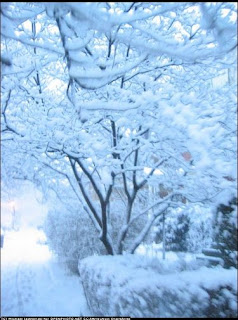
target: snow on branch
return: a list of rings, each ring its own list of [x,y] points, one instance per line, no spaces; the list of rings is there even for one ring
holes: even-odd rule
[[[69,71],[70,77],[74,79],[81,88],[93,90],[101,88],[108,84],[113,83],[111,82],[115,81],[124,75],[128,72],[134,69],[139,66],[142,62],[146,60],[147,56],[148,55],[142,55],[144,56],[140,57],[134,61],[126,64],[122,67],[108,71],[109,70],[102,70],[99,68],[96,70],[87,70],[86,72],[80,68],[76,66],[71,66],[71,67]]]
[[[64,51],[63,49],[56,46],[52,45],[53,44],[45,39],[44,38],[44,42],[42,43],[30,40],[25,36],[21,36],[21,35],[18,36],[14,34],[10,34],[7,32],[2,31],[1,34],[3,37],[11,39],[22,43],[23,44],[36,48],[44,49],[44,50],[56,53],[62,56],[63,56],[65,52]]]
[[[164,204],[157,213],[154,213],[149,219],[145,226],[140,233],[135,239],[129,250],[130,253],[134,253],[136,249],[143,241],[150,230],[155,220],[167,210],[169,206],[168,204]]]

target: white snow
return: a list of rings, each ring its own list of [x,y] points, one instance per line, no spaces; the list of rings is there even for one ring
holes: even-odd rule
[[[5,3],[1,5],[1,32],[3,36],[1,57],[3,68],[2,86],[3,100],[2,121],[3,189],[6,194],[2,229],[25,227],[21,230],[6,233],[4,246],[2,250],[1,311],[4,316],[85,316],[90,314],[84,294],[80,276],[68,272],[49,250],[44,234],[32,226],[42,225],[47,211],[47,205],[36,208],[29,192],[23,192],[21,202],[11,196],[18,188],[18,181],[31,180],[44,192],[44,201],[57,195],[52,213],[52,226],[48,224],[49,236],[53,248],[64,261],[72,261],[71,257],[81,247],[80,254],[90,255],[98,244],[98,233],[102,236],[104,230],[110,231],[106,235],[112,245],[112,250],[134,252],[155,222],[158,232],[160,227],[159,215],[166,210],[165,224],[176,226],[181,212],[189,214],[191,225],[188,235],[190,250],[196,253],[212,242],[213,230],[212,209],[217,204],[227,204],[236,191],[237,163],[236,159],[237,145],[236,105],[237,99],[237,57],[235,49],[237,45],[237,6],[230,3],[191,3],[101,2]],[[109,292],[110,298],[120,300],[120,307],[126,315],[128,302],[134,316],[140,316],[140,310],[153,308],[157,312],[157,298],[166,318],[173,312],[179,319],[180,305],[202,309],[207,302],[206,285],[217,290],[220,299],[227,298],[230,309],[234,310],[234,300],[229,288],[220,294],[218,284],[229,285],[237,291],[232,282],[237,280],[234,270],[213,269],[192,269],[198,261],[191,255],[166,252],[166,259],[162,261],[162,249],[152,245],[138,247],[137,257],[116,257],[113,264],[110,256],[84,261],[82,267],[93,297],[106,312],[112,308],[105,292]],[[98,231],[84,222],[81,213],[89,213]],[[231,225],[236,223],[237,212],[231,215]],[[152,267],[147,263],[148,255],[155,259]],[[108,219],[103,219],[102,209],[106,206]],[[67,207],[67,215],[62,211],[60,202]],[[173,301],[166,311],[166,298]],[[174,304],[172,288],[179,299]],[[64,222],[60,226],[59,212]],[[63,237],[63,227],[68,230]],[[192,303],[197,294],[198,302]],[[73,235],[77,234],[74,246]],[[78,226],[82,232],[76,233]],[[225,229],[223,235],[229,235]]]
[[[35,229],[24,229],[17,232],[10,232],[6,233],[4,241],[4,246],[1,250],[1,316],[90,316],[90,312],[88,308],[79,276],[71,274],[60,265],[44,243],[46,239],[43,233]]]
[[[94,312],[99,315],[142,317],[193,317],[196,313],[197,317],[205,315],[210,312],[207,307],[214,303],[209,295],[213,289],[220,299],[226,298],[234,315],[237,310],[235,306],[237,287],[237,273],[235,268],[227,269],[220,267],[213,268],[201,267],[198,262],[190,261],[182,259],[175,261],[170,260],[164,261],[156,258],[152,259],[148,257],[139,255],[126,255],[122,256],[111,256],[89,257],[83,260],[78,264],[84,285],[87,289],[88,300]],[[220,315],[223,309],[223,305],[218,307],[217,314]],[[231,292],[225,288],[231,288]],[[224,312],[230,312],[228,309]]]

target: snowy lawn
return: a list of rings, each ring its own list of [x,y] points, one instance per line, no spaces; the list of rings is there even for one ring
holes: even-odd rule
[[[46,245],[41,244],[45,241],[43,232],[33,229],[28,229],[17,232],[10,232],[5,235],[4,246],[1,250],[1,316],[89,316],[90,312],[87,306],[80,278],[76,275],[72,275],[61,266],[59,264]]]

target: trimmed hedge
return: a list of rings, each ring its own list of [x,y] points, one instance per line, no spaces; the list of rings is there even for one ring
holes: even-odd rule
[[[183,318],[199,318],[203,317],[212,318],[236,318],[237,314],[237,270],[233,268],[228,270],[221,267],[211,268],[204,267],[194,270],[181,271],[181,265],[174,268],[166,268],[161,262],[157,260],[158,265],[155,267],[155,261],[134,255],[127,255],[125,256],[111,256],[89,257],[83,260],[79,264],[79,269],[88,303],[92,311],[95,316],[151,317],[162,318],[160,317]]]

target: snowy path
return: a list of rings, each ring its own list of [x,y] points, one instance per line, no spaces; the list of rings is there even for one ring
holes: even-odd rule
[[[1,316],[90,316],[80,279],[77,275],[72,275],[59,265],[56,260],[50,255],[47,246],[36,244],[30,235],[26,236],[26,232],[22,233],[18,232],[10,235],[5,240],[4,247],[1,251]]]

